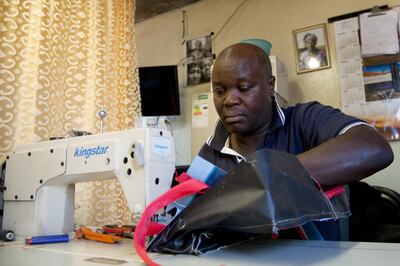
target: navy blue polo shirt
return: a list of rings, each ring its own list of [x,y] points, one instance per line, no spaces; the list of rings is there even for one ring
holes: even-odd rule
[[[301,104],[286,108],[280,108],[275,100],[275,106],[269,133],[265,138],[262,148],[275,149],[296,155],[311,149],[343,133],[350,128],[354,126],[367,123],[361,120],[343,113],[338,109],[323,105],[317,102],[313,102]],[[214,132],[200,150],[199,155],[200,156],[213,164],[228,172],[245,157],[232,150],[229,146],[229,134],[223,125],[221,121],[218,121]],[[329,221],[325,222],[316,222],[315,224],[325,240],[346,240],[347,229],[342,230],[348,226],[343,226],[343,221]],[[330,200],[337,211],[350,215],[348,197],[347,195],[342,195]]]
[[[275,149],[296,155],[309,150],[321,144],[334,137],[344,133],[348,129],[356,125],[365,124],[365,122],[361,120],[343,113],[338,109],[323,105],[315,101],[286,108],[280,108],[276,100],[269,132],[266,136],[262,148]],[[199,155],[205,159],[228,172],[244,157],[229,148],[229,134],[223,125],[221,121],[218,121],[214,132],[200,150]]]

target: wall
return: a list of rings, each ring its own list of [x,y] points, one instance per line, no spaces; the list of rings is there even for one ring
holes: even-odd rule
[[[370,8],[374,5],[396,5],[399,1],[341,0],[334,1],[322,0],[247,0],[227,24],[226,21],[244,0],[204,0],[183,8],[187,11],[185,27],[187,39],[203,36],[211,32],[216,33],[213,45],[216,55],[227,46],[246,38],[262,38],[271,41],[273,45],[271,53],[278,56],[279,60],[288,68],[290,93],[289,104],[314,100],[336,107],[340,107],[340,96],[334,39],[333,24],[328,24],[328,36],[332,68],[296,75],[295,58],[292,31],[298,29],[322,23],[327,23],[328,18],[364,9]],[[152,18],[136,24],[136,36],[139,66],[144,66],[172,64],[176,64],[184,57],[182,11],[176,10]],[[187,88],[181,80],[181,105],[183,109],[183,115],[173,118],[174,132],[177,145],[177,163],[186,164],[190,163],[191,105],[191,93],[209,91],[209,84],[204,84]],[[386,170],[370,178],[371,182],[386,183],[396,187],[400,192],[400,182],[395,181],[400,170],[400,161],[396,159],[395,163]],[[391,142],[396,155],[400,154],[400,142]],[[184,74],[184,64],[179,66],[181,78]],[[225,23],[225,27],[220,31]]]

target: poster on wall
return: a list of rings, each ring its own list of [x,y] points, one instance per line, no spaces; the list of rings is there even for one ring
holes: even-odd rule
[[[200,93],[201,94],[197,94],[193,95],[192,104],[192,128],[205,128],[209,126],[208,121],[208,115],[209,117],[208,110],[208,94]]]
[[[187,85],[190,86],[208,82],[210,81],[211,67],[213,63],[212,42],[211,35],[207,35],[199,38],[188,40],[186,41],[187,75]]]
[[[359,28],[358,17],[334,22],[335,35],[337,58],[339,70],[339,77],[341,97],[342,111],[365,120],[376,127],[388,140],[400,140],[400,62],[394,62],[387,64],[364,66],[361,54],[361,46],[359,38]]]

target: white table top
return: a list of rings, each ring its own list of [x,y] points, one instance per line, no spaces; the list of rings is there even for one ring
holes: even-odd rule
[[[202,256],[180,255],[150,254],[154,261],[162,265],[187,266],[198,266],[213,265],[217,266],[252,265],[359,265],[367,266],[372,265],[400,265],[400,244],[317,241],[258,240],[213,252]],[[29,265],[36,266],[44,266],[48,265],[67,266],[77,265],[81,266],[122,265],[126,266],[137,265],[144,265],[134,251],[132,240],[127,239],[117,244],[107,244],[84,240],[72,240],[67,243],[60,243],[41,245],[25,245],[22,241],[0,242],[0,266],[25,266]]]

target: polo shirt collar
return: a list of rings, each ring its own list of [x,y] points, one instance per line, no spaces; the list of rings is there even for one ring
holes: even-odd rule
[[[213,134],[207,139],[206,144],[212,148],[219,151],[227,151],[228,155],[232,153],[232,151],[236,153],[236,152],[229,148],[229,135],[230,135],[223,125],[219,118],[216,123],[215,129]],[[283,126],[285,122],[285,117],[284,113],[280,107],[275,97],[273,97],[274,105],[275,109],[274,109],[271,123],[270,128],[270,132],[272,132],[279,128]],[[225,145],[228,143],[228,146]]]

